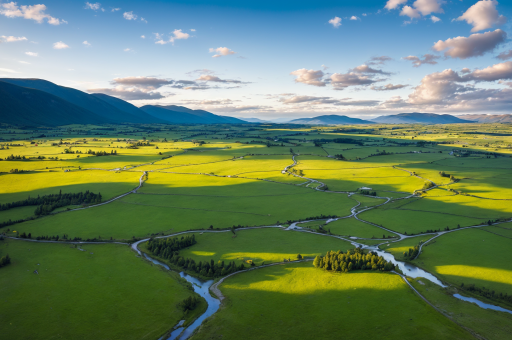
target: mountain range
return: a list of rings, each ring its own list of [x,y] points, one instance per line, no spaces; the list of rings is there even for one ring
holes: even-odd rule
[[[493,115],[489,114],[470,114],[468,115],[462,115],[458,116],[459,118],[473,121],[481,123],[512,123],[512,115],[510,114]]]
[[[297,119],[289,121],[289,123],[294,124],[302,124],[323,125],[344,125],[367,124],[375,124],[374,122],[366,120],[355,118],[351,118],[346,116],[340,115],[322,115],[324,116],[319,116],[311,118],[305,118]]]
[[[470,121],[456,117],[451,115],[445,114],[423,113],[414,112],[412,113],[402,113],[394,115],[382,116],[372,119],[373,122],[385,124],[444,124],[467,123],[472,123]]]
[[[89,94],[75,89],[57,85],[45,80],[37,79],[0,78],[0,122],[10,124],[36,126],[52,126],[72,124],[99,124],[140,123],[197,124],[244,124],[248,122],[236,118],[221,116],[202,110],[192,110],[185,107],[172,105],[168,106],[147,105],[139,108],[123,100],[100,93]]]

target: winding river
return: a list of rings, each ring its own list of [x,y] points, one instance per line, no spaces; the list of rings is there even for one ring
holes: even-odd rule
[[[206,311],[190,325],[186,327],[181,326],[182,322],[178,324],[168,337],[163,337],[158,340],[185,340],[201,325],[204,320],[214,314],[220,307],[221,301],[211,296],[209,288],[215,282],[211,280],[204,282],[181,271],[180,276],[192,284],[194,291],[206,300],[208,306]],[[349,241],[352,245],[375,252],[386,260],[395,264],[407,276],[414,278],[424,278],[444,288],[447,287],[440,280],[430,273],[422,269],[411,264],[396,260],[393,255],[378,248],[378,246],[369,246],[352,241]],[[485,309],[489,309],[512,314],[512,311],[501,307],[485,303],[477,299],[463,296],[459,294],[452,295],[458,299],[469,302],[474,303],[480,307]],[[144,239],[132,244],[132,249],[153,263],[161,266],[168,270],[172,270],[167,265],[141,252],[138,248],[140,243],[145,242],[150,239]],[[166,237],[172,237],[177,235],[163,236]]]

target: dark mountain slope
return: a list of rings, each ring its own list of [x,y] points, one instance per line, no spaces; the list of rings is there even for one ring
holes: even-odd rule
[[[141,119],[146,123],[166,123],[162,120],[150,115],[134,105],[127,102],[121,99],[104,94],[100,93],[94,93],[90,94],[100,99],[122,111],[130,114]]]
[[[42,125],[47,126],[52,126],[72,124],[96,124],[109,123],[106,119],[91,112],[68,102],[58,97],[43,91],[19,86],[5,82],[0,81],[0,122],[5,123],[21,125],[36,126]]]
[[[99,116],[104,117],[106,120],[117,123],[144,123],[144,120],[131,114],[120,110],[95,96],[86,93],[78,90],[57,85],[48,81],[39,79],[0,78],[1,81],[28,88],[31,88],[46,92],[92,112]]]

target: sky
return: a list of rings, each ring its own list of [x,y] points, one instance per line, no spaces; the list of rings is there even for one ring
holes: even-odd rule
[[[190,0],[170,1],[106,1],[96,2],[47,0],[14,2],[0,0],[0,77],[19,78],[38,78],[91,93],[100,92],[126,100],[135,105],[179,105],[237,117],[269,119],[309,117],[334,114],[369,119],[377,116],[408,112],[430,112],[442,114],[497,114],[512,113],[512,1],[439,0],[237,1]]]

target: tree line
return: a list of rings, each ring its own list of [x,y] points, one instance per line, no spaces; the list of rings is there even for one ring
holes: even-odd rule
[[[409,248],[408,251],[402,253],[406,259],[414,259],[418,255],[420,247],[418,246],[413,247],[415,248]]]
[[[325,256],[316,256],[312,264],[317,268],[337,272],[347,272],[355,270],[369,270],[390,271],[395,269],[395,265],[392,263],[385,260],[382,256],[378,256],[376,252],[371,252],[365,253],[361,247],[357,247],[344,253],[340,249],[336,252],[332,251],[328,251]]]
[[[191,235],[191,236],[162,239],[151,239],[146,242],[146,245],[151,254],[164,259],[183,270],[187,270],[205,277],[213,278],[227,275],[240,270],[244,270],[245,268],[244,264],[236,265],[235,261],[230,262],[226,265],[224,261],[218,261],[216,264],[212,258],[210,261],[199,261],[197,264],[194,259],[183,257],[179,255],[179,250],[183,249],[196,244],[195,235]],[[254,266],[256,264],[253,263],[250,265]]]
[[[179,303],[178,304],[178,308],[182,310],[184,312],[195,309],[195,307],[199,304],[201,300],[199,297],[194,296],[190,296]]]
[[[106,151],[95,151],[89,150],[88,149],[87,154],[91,154],[97,156],[108,156],[117,155],[117,150],[111,150],[110,153]]]
[[[502,294],[504,293],[499,293],[484,287],[478,287],[473,284],[465,285],[461,282],[460,288],[467,291],[483,296],[491,300],[497,301],[501,300],[508,303],[512,303],[512,295],[508,295],[508,293]]]

